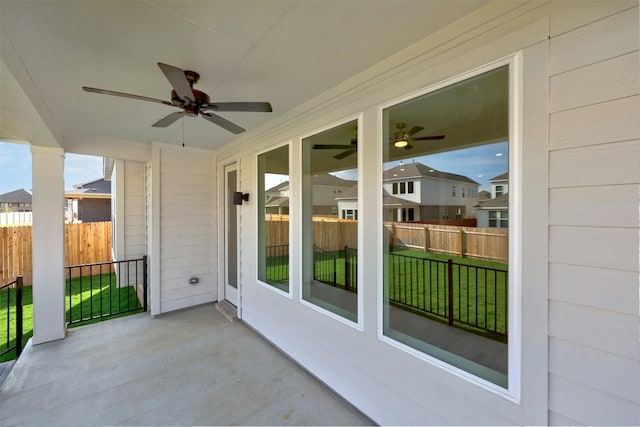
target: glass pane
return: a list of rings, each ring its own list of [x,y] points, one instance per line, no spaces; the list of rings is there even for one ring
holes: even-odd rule
[[[237,176],[236,170],[235,169],[227,173],[227,284],[237,289],[237,207],[233,202],[233,195],[236,190]]]
[[[303,178],[302,189],[303,221],[303,299],[350,320],[357,321],[357,223],[358,213],[357,182],[358,178],[357,161],[357,121],[355,120],[303,139]]]
[[[285,292],[289,292],[289,191],[290,187],[289,178],[289,146],[283,146],[258,156],[258,245],[259,249],[258,262],[258,279]]]
[[[496,384],[507,388],[508,360],[508,282],[508,220],[509,198],[506,192],[509,168],[509,68],[503,67],[385,109],[383,113],[385,130],[389,140],[384,142],[383,152],[384,272],[383,315],[384,335]],[[404,182],[411,182],[412,190],[404,194]]]

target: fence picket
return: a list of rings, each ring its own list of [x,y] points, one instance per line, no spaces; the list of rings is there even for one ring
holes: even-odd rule
[[[97,223],[78,223],[65,225],[65,265],[91,264],[100,262],[111,261],[111,221]],[[2,226],[0,230],[0,279],[3,284],[14,280],[16,276],[21,275],[26,286],[32,284],[32,226]]]

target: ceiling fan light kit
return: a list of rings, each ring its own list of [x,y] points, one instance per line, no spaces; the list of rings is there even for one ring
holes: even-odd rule
[[[167,127],[185,116],[194,117],[200,116],[209,121],[235,134],[243,133],[245,129],[230,121],[208,110],[224,112],[273,112],[271,104],[267,102],[232,102],[212,103],[209,95],[201,91],[193,89],[193,85],[199,81],[200,75],[196,71],[184,70],[167,64],[157,63],[159,67],[173,88],[171,92],[171,102],[143,96],[83,86],[83,90],[93,93],[110,95],[157,103],[180,108],[184,110],[171,113],[154,123],[152,127]]]

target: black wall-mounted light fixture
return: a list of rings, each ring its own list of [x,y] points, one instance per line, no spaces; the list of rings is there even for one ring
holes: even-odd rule
[[[243,201],[249,201],[249,193],[235,192],[233,194],[233,204],[236,205],[242,205]]]

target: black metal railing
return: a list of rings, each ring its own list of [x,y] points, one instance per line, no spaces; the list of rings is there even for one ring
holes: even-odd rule
[[[3,297],[6,297],[6,333],[2,339],[4,343],[0,348],[1,352],[0,357],[1,358],[15,350],[15,359],[18,359],[23,349],[23,276],[18,276],[15,280],[0,287],[0,292],[4,293]],[[14,316],[12,321],[12,310]]]
[[[314,246],[314,280],[328,284],[337,287],[342,287],[346,290],[357,292],[357,249],[345,246],[342,250],[327,251]]]
[[[388,257],[388,299],[391,304],[421,313],[425,313],[445,321],[450,325],[465,325],[474,330],[485,333],[497,339],[506,340],[508,329],[508,270],[457,263],[450,259],[446,261],[427,259],[391,253]]]
[[[265,250],[266,278],[267,282],[286,282],[289,278],[289,247],[288,243],[283,245],[267,246]]]
[[[76,324],[103,318],[122,315],[126,313],[147,311],[148,289],[147,255],[139,259],[107,262],[70,266],[66,266],[67,306],[67,320],[69,324]]]

